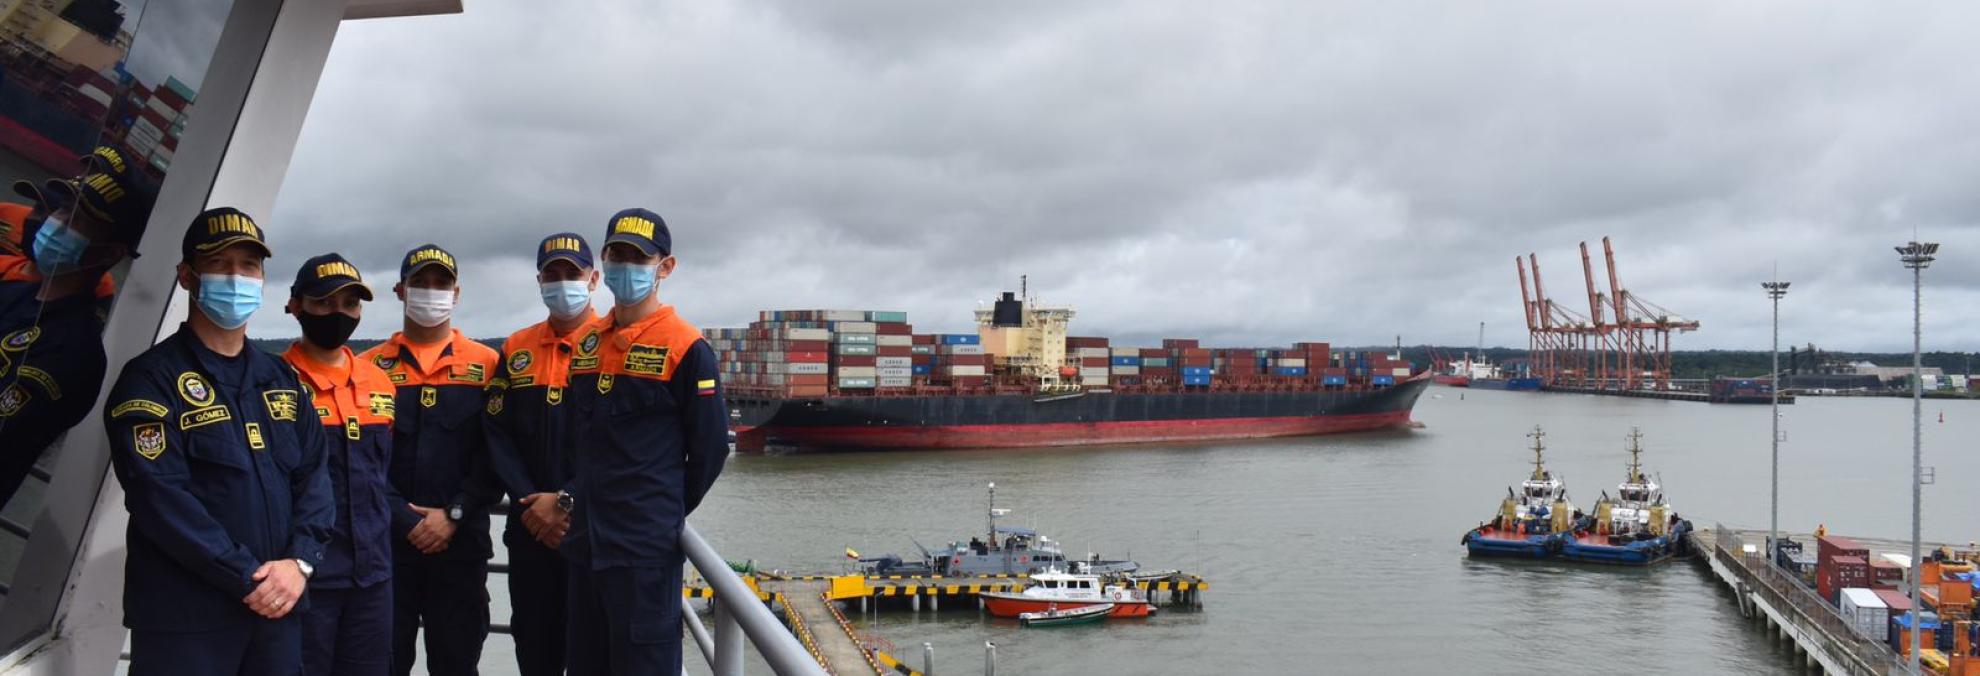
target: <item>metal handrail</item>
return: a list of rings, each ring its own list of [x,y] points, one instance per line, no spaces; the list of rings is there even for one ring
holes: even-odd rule
[[[780,675],[826,676],[826,672],[796,638],[768,608],[755,600],[757,596],[692,526],[684,523],[680,536],[680,543],[689,560],[715,593],[716,606],[711,668],[717,676],[738,675],[742,673],[742,635],[746,637],[773,670]],[[700,632],[693,635],[705,654],[711,653]]]

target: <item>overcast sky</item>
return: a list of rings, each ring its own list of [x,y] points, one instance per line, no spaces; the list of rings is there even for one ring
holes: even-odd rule
[[[1526,345],[1513,257],[1535,251],[1555,299],[1586,313],[1577,243],[1613,237],[1625,287],[1704,326],[1676,347],[1766,349],[1769,306],[1760,285],[1775,264],[1794,286],[1783,307],[1783,341],[1843,349],[1909,349],[1909,277],[1890,248],[1918,234],[1946,248],[1927,276],[1926,348],[1980,350],[1980,68],[1980,6],[1962,3],[1219,2],[989,2],[546,2],[469,2],[465,15],[351,22],[342,27],[269,230],[276,246],[269,287],[284,290],[302,257],[334,249],[352,257],[385,292],[404,250],[429,239],[454,251],[466,269],[458,325],[475,336],[501,336],[544,316],[532,276],[533,246],[550,231],[575,230],[597,241],[615,209],[646,205],[668,219],[682,264],[659,292],[702,327],[743,325],[760,308],[906,309],[919,330],[970,330],[974,307],[1029,275],[1034,294],[1078,309],[1074,331],[1139,344],[1174,335],[1249,346],[1294,342],[1471,344],[1482,320],[1490,345]],[[398,301],[380,297],[358,335],[380,337],[399,327]],[[294,335],[292,319],[268,310],[255,317],[256,336]]]

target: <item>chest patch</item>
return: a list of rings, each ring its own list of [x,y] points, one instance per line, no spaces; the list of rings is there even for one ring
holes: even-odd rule
[[[388,393],[374,392],[369,394],[369,410],[372,415],[389,418],[395,417],[395,399],[393,395]]]
[[[215,394],[209,385],[199,373],[188,371],[179,375],[177,379],[177,388],[183,399],[195,407],[204,407],[211,406],[215,400]]]
[[[294,421],[298,419],[299,394],[293,390],[269,390],[262,393],[271,420],[286,421]]]
[[[12,333],[0,342],[0,349],[17,352],[26,350],[41,334],[41,328],[37,326]]]
[[[639,344],[633,344],[626,354],[622,368],[625,372],[664,378],[668,351],[668,347]]]
[[[436,405],[438,392],[437,388],[430,386],[422,386],[420,393],[420,402],[423,407],[430,408]]]
[[[392,357],[388,357],[382,354],[373,356],[373,363],[382,370],[391,371],[397,364],[397,359]]]
[[[612,390],[614,383],[614,374],[606,373],[600,375],[597,384],[597,391],[601,394],[607,394]]]
[[[516,352],[511,355],[507,363],[507,367],[510,373],[515,374],[519,374],[525,372],[533,361],[531,350],[524,349]]]
[[[467,364],[464,370],[452,372],[449,376],[449,380],[461,382],[467,382],[480,383],[486,381],[486,372],[483,364]]]
[[[551,405],[557,405],[561,403],[563,399],[563,387],[552,386],[547,388],[546,393],[546,401]]]
[[[585,336],[580,340],[578,354],[581,356],[594,356],[600,343],[600,336],[598,332],[592,331]]]
[[[504,408],[505,398],[505,392],[501,390],[497,390],[489,393],[487,398],[486,413],[491,416],[500,414]]]
[[[250,448],[256,450],[263,450],[266,446],[260,425],[257,423],[250,422],[245,424],[245,429],[247,441]]]
[[[224,406],[212,406],[184,412],[179,419],[180,430],[189,430],[219,422],[231,420],[231,412]]]

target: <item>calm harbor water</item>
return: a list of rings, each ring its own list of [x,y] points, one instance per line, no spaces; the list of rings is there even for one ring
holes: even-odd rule
[[[1432,388],[1416,409],[1424,429],[1254,443],[1052,450],[732,457],[723,478],[693,521],[724,555],[788,571],[837,572],[847,545],[865,554],[914,552],[910,536],[930,546],[983,531],[986,483],[998,483],[998,504],[1016,510],[1006,523],[1033,526],[1063,542],[1069,553],[1126,554],[1154,569],[1179,568],[1204,575],[1213,583],[1201,611],[1171,609],[1150,620],[1042,630],[979,616],[973,605],[917,614],[891,610],[855,623],[901,648],[900,656],[919,666],[921,643],[934,644],[938,672],[980,674],[984,640],[997,642],[1002,673],[1588,673],[1626,663],[1632,673],[1797,674],[1787,657],[1740,618],[1726,596],[1689,563],[1645,571],[1467,560],[1457,540],[1466,529],[1491,515],[1504,491],[1527,471],[1526,432],[1537,423],[1549,431],[1549,463],[1583,507],[1621,480],[1628,428],[1643,429],[1646,466],[1661,475],[1675,507],[1697,524],[1767,526],[1767,407]],[[1808,398],[1783,409],[1782,527],[1898,538],[1909,533],[1909,400]],[[1980,473],[1970,440],[1980,434],[1980,403],[1927,402],[1926,463],[1937,467],[1938,484],[1927,488],[1926,538],[1962,542],[1980,537],[1980,493],[1966,488]],[[512,646],[497,635],[482,660],[487,674],[513,674]],[[497,621],[508,618],[504,588],[492,587]],[[690,649],[689,670],[706,672]]]

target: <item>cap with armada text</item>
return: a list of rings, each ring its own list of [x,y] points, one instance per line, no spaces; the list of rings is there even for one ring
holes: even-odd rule
[[[536,257],[536,267],[540,271],[554,260],[567,260],[581,269],[589,269],[593,267],[593,256],[587,242],[578,234],[566,232],[550,235],[540,242]]]
[[[455,258],[452,254],[435,244],[427,243],[414,248],[403,259],[400,271],[401,280],[408,279],[420,269],[434,265],[439,265],[450,275],[458,279],[458,271]]]
[[[652,211],[640,207],[619,211],[608,223],[608,235],[604,243],[605,248],[617,242],[633,245],[646,255],[666,256],[671,254],[671,235],[663,219]]]
[[[266,243],[262,230],[248,215],[232,207],[219,207],[202,212],[188,228],[182,242],[182,255],[184,260],[189,261],[200,255],[210,255],[235,244],[248,243],[258,249],[264,257],[272,256],[272,251]]]
[[[339,254],[329,253],[310,258],[303,263],[291,288],[292,298],[324,298],[352,286],[357,287],[360,297],[367,302],[374,299],[370,289],[362,280],[358,269]]]

